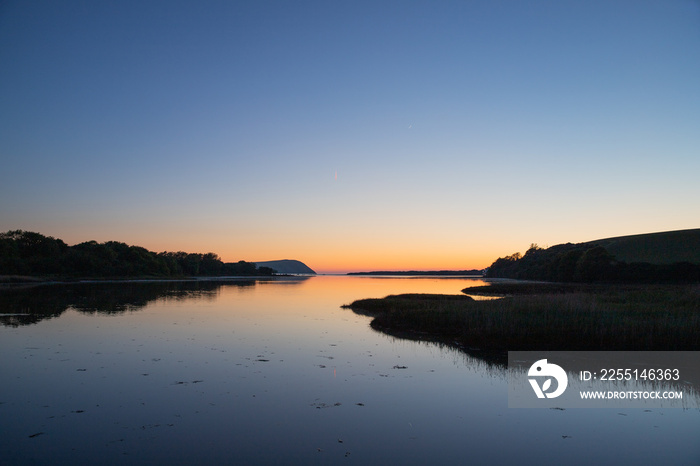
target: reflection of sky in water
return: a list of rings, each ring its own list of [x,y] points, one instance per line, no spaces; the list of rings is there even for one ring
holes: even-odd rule
[[[371,330],[368,318],[338,307],[355,299],[407,292],[458,293],[464,287],[482,282],[462,279],[331,277],[315,277],[308,280],[258,283],[252,286],[223,285],[205,293],[187,292],[165,293],[136,310],[112,314],[78,312],[72,307],[55,318],[20,327],[0,327],[0,446],[4,463],[25,463],[33,459],[41,463],[75,462],[260,463],[310,464],[344,461],[360,464],[396,463],[523,464],[536,461],[545,464],[602,462],[696,464],[700,461],[698,410],[567,410],[509,409],[506,372],[447,348],[392,338]]]

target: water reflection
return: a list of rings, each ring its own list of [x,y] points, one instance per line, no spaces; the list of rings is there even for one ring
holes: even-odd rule
[[[144,308],[153,302],[165,300],[183,301],[188,300],[216,300],[222,288],[231,287],[243,289],[270,282],[278,284],[298,285],[309,277],[279,277],[262,281],[253,279],[207,280],[88,282],[68,284],[51,284],[0,288],[0,325],[12,327],[35,324],[41,321],[57,317],[70,309],[86,314],[119,314],[136,311]]]
[[[368,327],[371,319],[339,307],[357,299],[404,293],[458,293],[474,282],[446,279],[379,279],[356,277],[314,277],[293,282],[183,283],[119,284],[110,298],[96,287],[40,287],[27,291],[28,296],[2,297],[3,312],[61,316],[32,325],[0,326],[0,464],[338,464],[551,464],[582,463],[697,464],[700,457],[697,441],[700,413],[688,410],[519,410],[507,408],[507,376],[504,368],[471,357],[444,343],[417,342],[377,332]],[[51,305],[48,314],[40,308]]]
[[[470,360],[479,362],[487,367],[492,367],[504,370],[508,363],[508,357],[507,352],[503,351],[486,351],[476,348],[467,347],[456,341],[429,335],[418,332],[414,332],[385,327],[377,327],[373,320],[369,325],[375,332],[388,335],[397,339],[403,339],[427,346],[436,346],[444,350],[452,350],[461,352],[468,356]],[[355,311],[359,315],[365,315],[370,316],[370,314],[362,312],[361,310]]]

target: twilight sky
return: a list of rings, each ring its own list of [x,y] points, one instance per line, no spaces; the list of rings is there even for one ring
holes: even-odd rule
[[[457,269],[486,267],[498,257],[525,250],[533,241],[543,246],[623,235],[700,227],[700,2],[691,0],[411,1],[278,2],[274,1],[7,1],[0,2],[0,230],[25,229],[64,239],[70,245],[89,240],[118,240],[157,251],[217,252],[225,261],[298,258],[319,272],[390,269]]]

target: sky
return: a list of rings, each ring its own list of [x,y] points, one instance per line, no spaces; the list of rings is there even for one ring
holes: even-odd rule
[[[0,1],[0,231],[23,229],[63,239],[69,245],[87,241],[120,241],[157,251],[215,252],[225,261],[299,259],[317,271],[484,269],[499,257],[527,250],[532,242],[544,246],[617,236],[700,227],[700,1],[685,0],[320,1],[19,1]]]

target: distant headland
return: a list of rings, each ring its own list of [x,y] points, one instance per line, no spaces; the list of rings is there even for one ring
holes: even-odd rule
[[[301,261],[285,259],[283,260],[266,261],[260,262],[255,262],[255,265],[259,268],[263,267],[272,269],[281,274],[301,274],[316,275],[316,272]]]

